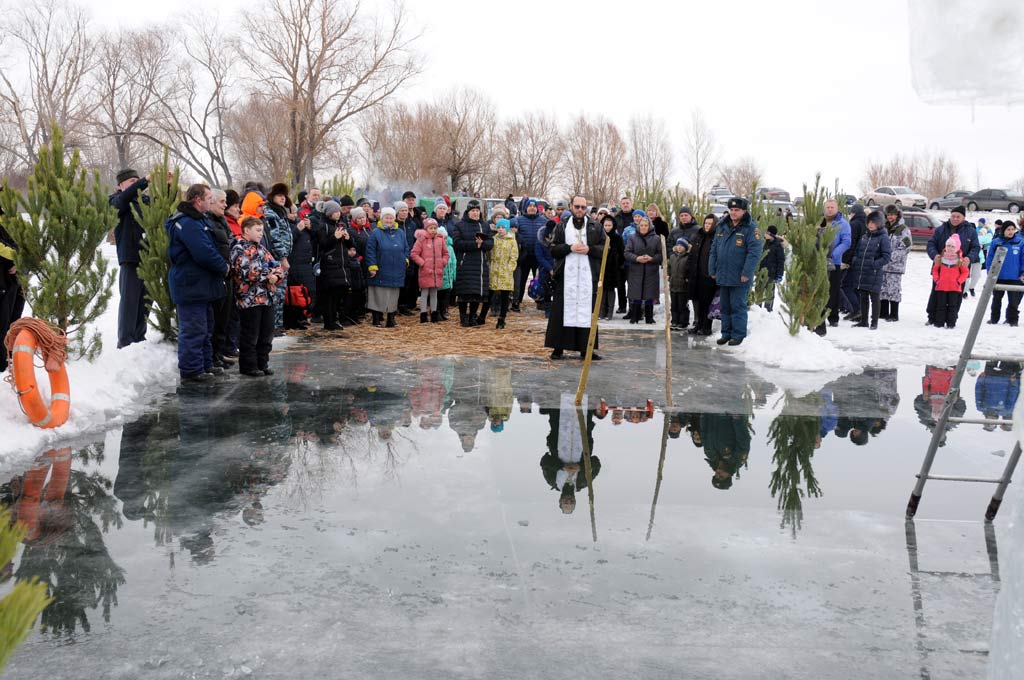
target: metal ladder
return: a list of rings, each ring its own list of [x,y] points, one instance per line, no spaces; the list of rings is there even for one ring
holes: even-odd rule
[[[906,510],[906,519],[913,519],[920,503],[925,484],[928,480],[988,483],[996,484],[996,490],[985,513],[985,521],[992,521],[996,516],[1021,455],[1022,448],[1018,439],[1001,476],[997,478],[991,478],[957,475],[934,475],[930,473],[938,448],[950,424],[972,424],[979,425],[1004,424],[1011,421],[980,418],[964,418],[954,417],[950,414],[960,395],[960,385],[969,361],[1003,361],[1024,363],[1024,357],[1004,357],[972,354],[973,349],[987,310],[993,291],[1024,292],[1021,287],[996,283],[1006,254],[1006,248],[999,247],[989,270],[989,275],[983,288],[951,381],[950,389],[945,398],[942,410],[934,428],[928,449]]]

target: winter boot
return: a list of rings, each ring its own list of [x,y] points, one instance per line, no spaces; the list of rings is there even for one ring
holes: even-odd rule
[[[387,328],[393,328],[397,327],[396,320],[396,314],[393,312],[387,314],[387,320],[385,326]]]
[[[645,320],[646,324],[655,324],[654,313],[654,306],[652,302],[647,302],[644,304],[644,308]]]
[[[468,326],[474,327],[480,325],[477,320],[477,314],[479,307],[479,302],[470,302],[468,309],[469,309],[468,316]]]
[[[383,327],[383,313],[376,311],[372,311],[372,324],[374,327],[381,328]]]
[[[867,295],[861,295],[860,302],[860,310],[857,316],[858,321],[854,325],[854,327],[863,327],[865,328],[869,326],[868,321],[868,312],[869,300]]]
[[[476,320],[476,325],[480,326],[485,325],[488,314],[490,310],[491,306],[490,300],[489,299],[482,304],[482,306],[479,315]]]
[[[436,323],[440,322],[441,318],[440,317],[440,313],[436,311],[430,313],[430,322],[432,323]]]
[[[899,302],[890,301],[889,306],[889,314],[886,318],[887,321],[894,322],[899,320],[898,312],[899,310]]]
[[[880,309],[879,318],[882,320],[888,320],[889,314],[889,307],[890,303],[886,300],[880,300]]]
[[[420,324],[424,324],[428,323],[429,319],[428,314],[427,312],[421,312],[420,315]]]
[[[472,325],[469,321],[468,310],[468,303],[464,302],[459,302],[459,318],[461,327],[468,327]]]
[[[505,329],[506,325],[505,321],[505,317],[499,317],[496,324],[496,329],[500,330],[501,329]]]
[[[630,324],[638,324],[641,316],[641,303],[630,303],[628,318]]]

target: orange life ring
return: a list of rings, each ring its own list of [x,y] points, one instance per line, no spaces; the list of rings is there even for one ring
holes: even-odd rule
[[[35,333],[28,329],[23,329],[17,335],[12,351],[12,372],[19,403],[32,424],[43,429],[55,428],[64,424],[68,419],[70,408],[70,389],[66,366],[62,363],[56,372],[48,372],[51,390],[51,405],[46,405],[38,388],[35,372],[34,358],[39,343]]]

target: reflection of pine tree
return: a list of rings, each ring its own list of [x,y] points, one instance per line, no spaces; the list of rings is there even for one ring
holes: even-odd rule
[[[802,507],[805,494],[809,497],[820,497],[822,493],[814,473],[811,461],[820,436],[821,416],[792,415],[785,413],[787,408],[800,406],[802,411],[820,408],[820,398],[815,394],[798,400],[787,393],[785,406],[769,427],[768,440],[774,446],[773,462],[775,466],[770,483],[772,498],[778,497],[778,508],[782,514],[781,527],[790,526],[794,539],[802,524]]]
[[[18,579],[37,578],[48,586],[49,595],[55,600],[41,615],[40,630],[73,635],[79,626],[88,633],[90,626],[86,611],[102,605],[104,621],[109,622],[111,605],[117,605],[117,588],[125,583],[124,570],[115,564],[105,546],[102,534],[113,524],[118,528],[122,525],[115,498],[109,493],[112,483],[97,472],[90,474],[73,470],[63,506],[63,526],[43,527],[43,534],[39,540],[26,545],[16,575]],[[102,532],[92,516],[98,516],[103,527]]]

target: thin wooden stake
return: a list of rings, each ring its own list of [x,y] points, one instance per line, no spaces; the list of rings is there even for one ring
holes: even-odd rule
[[[593,482],[590,447],[589,442],[585,416],[581,407],[578,404],[576,409],[583,451],[585,477],[587,481],[590,517],[592,529],[592,536],[593,542],[597,543],[596,519],[595,512]]]
[[[602,256],[595,303],[592,313],[591,325],[583,368],[575,398],[575,404],[578,408],[582,403],[582,399],[588,378],[592,359],[594,345],[596,340],[598,321],[598,316],[602,301],[604,277],[609,248],[609,239],[606,238]]]
[[[649,541],[652,534],[655,516],[656,507],[660,492],[660,488],[663,477],[663,468],[665,460],[667,447],[670,415],[666,409],[664,416],[664,422],[661,443],[660,454],[655,487],[652,503],[646,540]]]
[[[665,290],[665,328],[666,350],[666,374],[665,379],[666,401],[666,408],[670,408],[673,404],[671,387],[672,381],[672,355],[671,318],[671,297],[667,247],[665,236],[660,237],[662,249]]]

